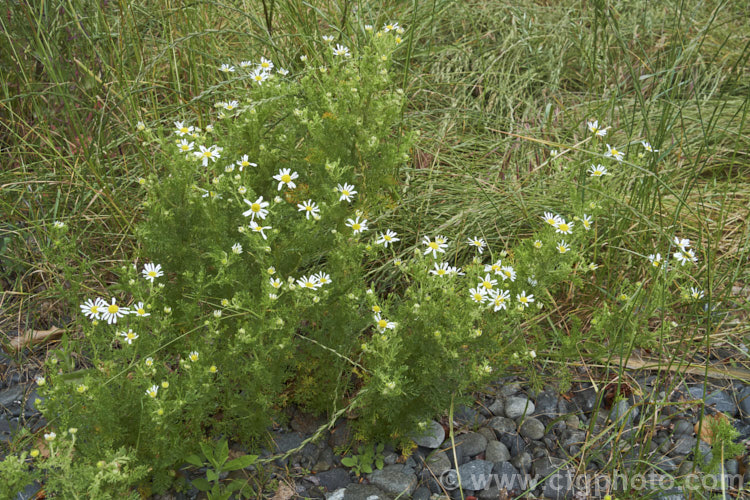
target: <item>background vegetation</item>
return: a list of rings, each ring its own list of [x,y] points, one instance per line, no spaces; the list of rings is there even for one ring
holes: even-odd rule
[[[573,364],[625,366],[636,348],[670,368],[709,358],[720,347],[730,347],[732,363],[747,364],[747,291],[741,291],[749,276],[750,135],[747,127],[750,89],[750,25],[747,2],[713,1],[446,1],[238,0],[226,2],[14,0],[0,11],[0,278],[4,289],[0,305],[0,340],[9,353],[14,335],[71,323],[66,299],[95,293],[113,279],[109,271],[129,262],[137,247],[133,226],[142,218],[139,178],[161,174],[147,145],[139,145],[135,124],[141,120],[149,127],[169,126],[183,115],[202,115],[222,94],[220,64],[265,55],[293,72],[303,54],[315,60],[321,35],[397,19],[408,31],[397,65],[409,103],[403,127],[420,132],[410,166],[400,173],[401,200],[381,220],[407,241],[419,241],[423,234],[445,231],[462,238],[481,234],[491,246],[511,248],[514,242],[531,235],[542,211],[571,212],[566,204],[581,188],[560,172],[581,168],[580,155],[601,156],[602,149],[584,126],[593,117],[611,129],[605,141],[628,151],[646,139],[660,152],[631,167],[610,197],[611,211],[600,230],[595,283],[586,289],[553,297],[544,311],[550,329],[533,333],[540,365],[566,375]],[[694,284],[709,291],[706,309],[682,307],[647,286],[651,277],[647,255],[667,248],[675,235],[692,239],[700,250]],[[64,221],[77,237],[76,260],[57,264],[51,231],[54,220]],[[614,323],[598,328],[591,321],[609,298],[644,290]],[[81,284],[64,281],[65,266],[80,270],[87,277]],[[372,277],[390,280],[392,267],[371,268]],[[414,249],[401,246],[404,257]]]

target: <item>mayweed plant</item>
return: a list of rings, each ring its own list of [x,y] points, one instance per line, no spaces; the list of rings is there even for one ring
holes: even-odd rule
[[[388,209],[398,204],[399,167],[408,159],[415,135],[401,127],[404,93],[393,85],[391,64],[402,43],[403,28],[392,22],[379,30],[365,29],[366,44],[322,38],[320,53],[305,55],[303,67],[286,71],[270,60],[226,62],[217,69],[229,78],[211,112],[210,126],[194,115],[169,121],[161,132],[152,128],[139,131],[160,148],[158,173],[142,180],[145,216],[137,231],[146,262],[118,269],[119,281],[105,297],[85,296],[80,303],[81,347],[92,363],[82,371],[68,351],[50,359],[41,407],[57,428],[77,428],[76,452],[93,461],[121,449],[150,467],[154,490],[164,490],[186,457],[199,451],[201,441],[225,435],[248,443],[260,437],[291,403],[316,413],[350,413],[359,438],[403,440],[449,406],[452,393],[465,396],[509,366],[534,363],[548,347],[539,323],[558,295],[591,282],[598,268],[596,249],[608,212],[607,191],[629,161],[626,153],[609,144],[596,160],[581,163],[579,184],[588,197],[575,194],[564,212],[539,208],[530,237],[500,250],[473,231],[427,228],[417,235],[400,234],[383,222]],[[679,238],[643,257],[661,284],[682,279],[699,258],[690,241]],[[595,337],[630,314],[643,286],[619,282],[591,323]],[[704,289],[686,278],[684,296],[696,303],[704,299]],[[599,139],[616,135],[593,119],[586,126]],[[371,268],[387,266],[393,279],[375,281]],[[641,145],[651,155],[658,151],[645,142]]]

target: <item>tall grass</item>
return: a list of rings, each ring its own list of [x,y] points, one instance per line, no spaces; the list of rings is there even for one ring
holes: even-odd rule
[[[584,334],[602,296],[614,295],[617,283],[647,279],[644,257],[659,243],[667,246],[674,235],[692,235],[704,250],[696,277],[715,291],[708,304],[724,314],[733,312],[732,284],[748,280],[748,132],[750,29],[742,2],[561,1],[557,2],[420,1],[400,2],[270,0],[218,2],[41,0],[10,3],[0,19],[0,140],[4,164],[0,175],[0,276],[4,287],[0,328],[4,333],[65,323],[70,312],[60,302],[61,293],[72,286],[51,263],[49,229],[53,220],[65,221],[77,236],[78,260],[68,264],[81,270],[84,289],[104,286],[114,265],[129,262],[137,246],[133,232],[142,196],[136,179],[161,169],[134,132],[139,120],[155,130],[185,116],[200,116],[199,127],[208,124],[205,104],[223,98],[221,63],[269,56],[279,65],[295,70],[302,54],[315,59],[323,33],[346,34],[366,23],[377,25],[395,18],[410,29],[400,56],[403,85],[411,99],[404,126],[419,129],[422,136],[410,164],[402,173],[403,198],[388,218],[388,224],[413,242],[425,234],[450,231],[457,239],[480,233],[492,244],[511,249],[515,240],[532,232],[542,210],[565,212],[567,201],[560,193],[583,192],[583,186],[571,185],[560,172],[581,167],[571,157],[582,151],[596,158],[602,151],[585,130],[585,121],[592,117],[612,127],[606,141],[629,149],[628,138],[645,139],[661,151],[653,159],[628,166],[631,174],[617,195],[617,207],[602,237],[596,286],[582,294],[557,297],[546,314],[550,325],[548,359],[566,362],[569,352],[562,347],[576,317]],[[676,337],[660,337],[656,353],[679,364],[718,341],[739,345],[749,329],[740,323],[728,330],[718,317],[697,312]],[[614,331],[603,361],[628,358],[638,343]],[[671,321],[667,312],[673,304],[659,303],[657,323]],[[550,150],[570,151],[551,162]],[[388,266],[373,271],[375,276],[388,277]],[[647,295],[640,306],[663,298]],[[580,359],[603,353],[581,351]]]

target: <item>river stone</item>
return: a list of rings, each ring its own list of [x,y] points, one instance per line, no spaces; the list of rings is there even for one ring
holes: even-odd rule
[[[472,457],[477,455],[485,450],[487,445],[487,439],[481,434],[474,432],[470,432],[458,437],[456,440],[461,442],[463,454]]]
[[[431,493],[429,489],[423,486],[422,486],[418,488],[417,488],[412,495],[412,500],[429,500],[431,495]]]
[[[496,441],[497,437],[493,429],[485,427],[481,427],[477,432],[484,436],[487,439],[488,443],[492,441]]]
[[[674,422],[673,435],[675,436],[679,436],[683,435],[690,436],[694,433],[694,427],[691,423],[686,420],[679,419]]]
[[[562,470],[552,474],[544,483],[543,493],[546,498],[557,500],[569,499],[572,498],[572,485],[573,481],[572,474],[566,470]]]
[[[745,386],[739,396],[739,408],[742,412],[742,416],[746,419],[750,419],[750,386]]]
[[[564,459],[553,457],[542,457],[534,460],[532,464],[532,475],[537,476],[539,480],[541,480],[558,470],[563,471],[566,462]]]
[[[481,424],[487,419],[482,415],[476,410],[472,408],[465,406],[460,406],[454,414],[454,421],[461,425],[466,426],[477,426]]]
[[[430,471],[437,477],[439,477],[448,470],[451,469],[451,462],[449,458],[445,452],[441,451],[436,451],[429,455],[426,460],[426,464]]]
[[[461,477],[461,484],[464,489],[473,490],[481,490],[485,488],[489,482],[494,465],[493,463],[485,460],[473,460],[459,467],[458,471]]]
[[[630,403],[626,400],[622,399],[614,403],[610,411],[609,417],[611,421],[620,423],[624,422],[626,426],[630,426],[638,415],[639,412],[637,407],[631,407]]]
[[[487,445],[485,456],[486,460],[495,463],[509,461],[510,459],[510,453],[508,449],[502,442],[496,441],[490,441]]]
[[[521,424],[520,429],[520,434],[532,440],[539,440],[543,438],[545,430],[544,424],[538,419],[533,417],[529,417]]]
[[[686,455],[690,453],[694,448],[696,444],[696,438],[688,436],[680,435],[675,441],[673,446],[670,446],[670,455],[674,456],[679,455]]]
[[[558,396],[555,394],[544,391],[537,396],[535,403],[536,409],[535,416],[541,416],[553,418],[557,415]]]
[[[502,399],[498,398],[488,408],[491,413],[496,416],[504,416],[504,403]],[[748,413],[750,414],[750,410]]]
[[[511,419],[504,417],[494,417],[487,422],[488,427],[494,430],[498,437],[505,433],[515,433],[517,429],[516,423]]]
[[[737,414],[738,408],[734,398],[726,392],[721,390],[718,390],[708,395],[705,399],[705,404],[712,407],[721,412],[733,417]]]
[[[530,471],[532,463],[532,456],[528,452],[524,451],[515,456],[511,460],[511,464],[517,469],[523,473],[527,473]]]
[[[330,492],[335,491],[348,485],[352,482],[349,473],[345,470],[341,468],[336,468],[321,472],[315,475],[320,485]]]
[[[371,484],[367,484],[351,483],[346,489],[344,496],[344,500],[390,500],[390,497],[381,489]]]
[[[524,415],[531,415],[535,410],[535,404],[526,397],[513,396],[508,398],[505,403],[505,414],[507,418],[515,419]]]
[[[370,475],[370,483],[376,486],[388,494],[394,496],[410,496],[412,492],[416,489],[417,483],[417,476],[409,472],[404,472],[402,466],[387,466],[381,470],[377,470]]]
[[[438,448],[442,443],[445,437],[445,431],[441,425],[434,421],[430,421],[422,432],[413,436],[413,440],[417,445],[432,449]]]
[[[20,406],[23,402],[24,394],[25,390],[25,386],[21,385],[14,385],[9,388],[0,391],[0,408],[5,408],[7,409],[13,406]]]
[[[591,386],[590,386],[576,392],[573,398],[575,402],[578,406],[584,413],[588,413],[592,411],[596,403],[596,393],[595,389]]]
[[[496,477],[499,484],[500,489],[506,489],[510,492],[519,492],[524,490],[521,487],[521,478],[517,469],[509,462],[500,462],[495,464],[492,470],[493,475]],[[493,484],[495,484],[495,480],[493,478]]]
[[[518,382],[512,382],[502,386],[499,390],[499,395],[503,397],[507,397],[512,396],[520,392],[521,388],[521,384]]]

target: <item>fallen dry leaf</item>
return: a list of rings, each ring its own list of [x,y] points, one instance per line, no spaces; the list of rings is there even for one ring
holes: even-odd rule
[[[280,483],[278,488],[272,499],[273,500],[289,500],[295,496],[295,491],[288,485],[284,483]]]
[[[712,446],[714,436],[712,430],[714,421],[717,421],[722,419],[729,423],[729,420],[726,415],[718,411],[715,415],[706,415],[701,426],[701,422],[697,422],[694,427],[695,435],[699,435],[700,439]]]
[[[47,330],[33,330],[29,332],[21,334],[17,337],[13,338],[9,343],[11,347],[18,351],[27,346],[32,347],[30,346],[61,337],[64,330],[58,327],[54,327]]]

